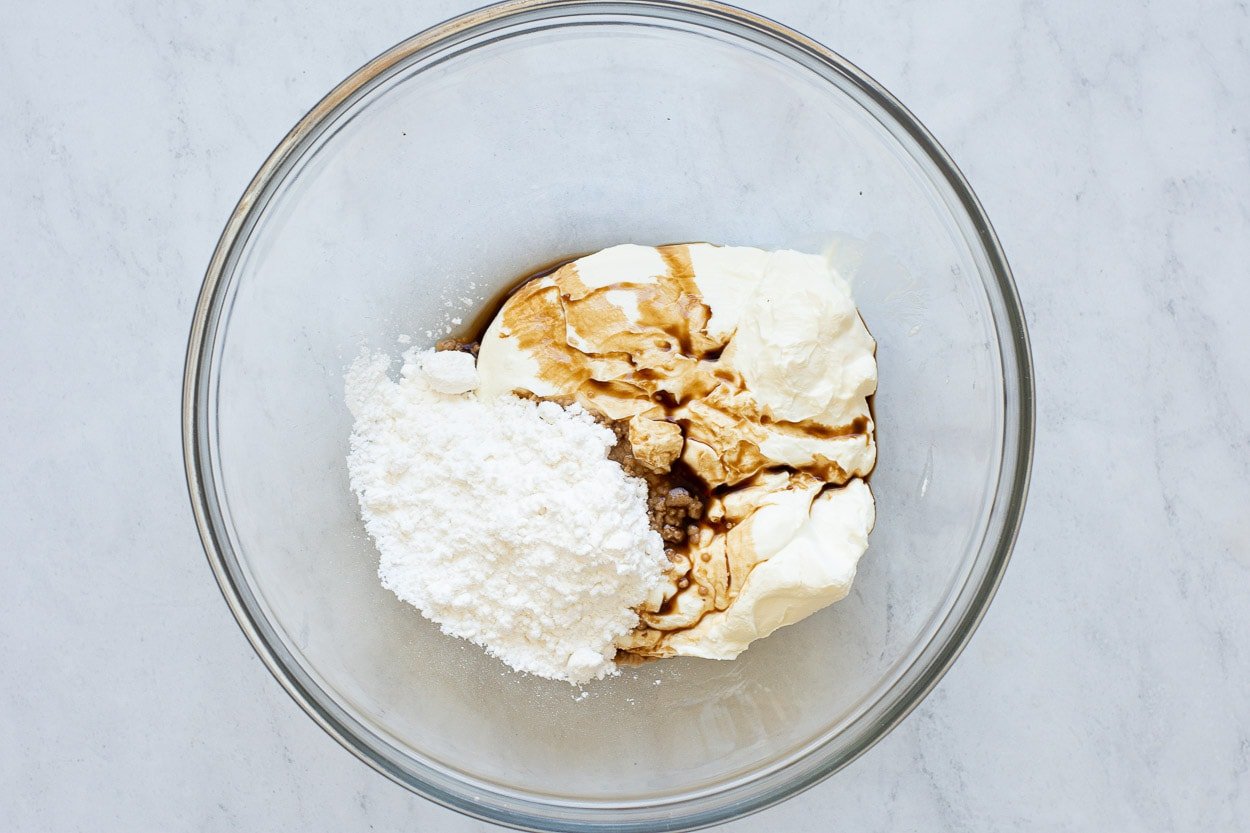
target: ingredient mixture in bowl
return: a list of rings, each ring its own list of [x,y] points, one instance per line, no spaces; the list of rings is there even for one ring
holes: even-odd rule
[[[624,244],[581,258],[527,282],[508,298],[478,343],[443,343],[440,350],[408,350],[397,382],[390,379],[387,356],[362,356],[348,373],[348,403],[355,418],[348,466],[367,529],[379,548],[381,583],[451,634],[471,640],[519,671],[580,683],[616,672],[621,663],[680,655],[732,660],[753,642],[846,596],[876,517],[867,482],[876,454],[870,399],[876,388],[875,344],[855,308],[848,285],[821,256],[683,243],[658,248]]]

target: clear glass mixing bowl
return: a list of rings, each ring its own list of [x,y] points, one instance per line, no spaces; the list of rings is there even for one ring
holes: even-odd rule
[[[405,41],[345,80],[302,120],[265,163],[232,214],[208,271],[192,329],[184,389],[185,457],[195,516],[223,593],[260,656],[300,705],[339,742],[384,774],[433,800],[482,818],[534,830],[684,830],[740,816],[794,794],[855,759],[913,708],[953,660],[981,617],[1004,570],[1023,507],[1032,448],[1032,386],[1025,324],[1002,251],[966,182],[923,127],[881,87],[831,51],[770,21],[710,2],[518,2],[477,11]],[[507,283],[543,264],[621,242],[659,243],[691,240],[834,253],[879,344],[877,526],[850,597],[754,646],[735,663],[684,659],[648,664],[589,687],[583,700],[567,684],[517,676],[473,646],[448,638],[380,586],[344,467],[351,419],[343,402],[342,372],[363,346],[398,352],[401,333],[431,343],[452,317],[468,318]]]

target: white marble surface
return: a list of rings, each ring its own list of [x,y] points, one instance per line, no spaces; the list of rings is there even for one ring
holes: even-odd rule
[[[906,102],[956,158],[986,205],[1010,256],[1031,323],[1037,373],[1039,432],[1031,502],[1013,563],[983,627],[936,691],[896,731],[844,772],[791,802],[722,830],[754,830],[1250,830],[1250,339],[1241,320],[1250,310],[1250,17],[1245,2],[1080,2],[832,3],[756,0],[753,7],[813,35],[858,63]],[[491,830],[410,795],[344,753],[290,701],[253,655],[214,587],[189,515],[181,468],[178,411],[184,340],[203,269],[229,209],[263,157],[310,104],[356,66],[406,35],[468,7],[462,0],[357,2],[350,14],[303,2],[8,4],[0,32],[0,233],[5,301],[0,307],[0,523],[5,557],[0,604],[0,828],[7,830]]]

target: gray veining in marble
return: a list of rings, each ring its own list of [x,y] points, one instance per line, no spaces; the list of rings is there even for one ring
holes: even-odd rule
[[[1032,328],[1038,387],[1039,434],[1031,502],[1012,566],[980,631],[940,686],[897,730],[850,768],[793,801],[722,830],[1250,830],[1250,334],[1250,11],[1244,2],[1100,2],[812,3],[759,0],[753,6],[837,48],[905,101],[960,163],[994,220],[1013,265]],[[0,600],[0,828],[17,831],[492,830],[407,794],[346,754],[290,701],[253,655],[214,587],[189,515],[181,468],[178,411],[183,344],[203,269],[224,219],[258,163],[308,106],[354,68],[398,39],[472,5],[461,1],[355,3],[352,11],[291,1],[8,4],[0,34],[0,229],[5,303],[0,304],[0,521],[5,563]]]

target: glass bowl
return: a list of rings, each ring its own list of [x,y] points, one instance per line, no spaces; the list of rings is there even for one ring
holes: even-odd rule
[[[211,262],[193,322],[184,387],[185,460],[195,517],[224,596],[260,656],[296,701],[336,740],[383,774],[432,800],[480,818],[529,829],[647,831],[687,829],[732,819],[793,795],[847,764],[890,730],[929,691],[969,638],[1001,579],[1021,516],[1032,454],[1033,394],[1025,323],[1003,254],[968,184],[925,129],[879,85],[827,48],[761,17],[708,2],[555,2],[509,2],[465,15],[403,42],[350,76],[311,111],[269,157],[238,203]],[[734,663],[681,658],[644,665],[584,689],[514,674],[476,647],[448,637],[382,588],[345,471],[350,418],[343,400],[343,370],[362,347],[399,352],[401,334],[421,346],[477,315],[508,284],[541,265],[621,242],[656,244],[692,240],[833,253],[879,346],[877,527],[847,599],[758,643]]]

